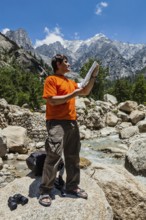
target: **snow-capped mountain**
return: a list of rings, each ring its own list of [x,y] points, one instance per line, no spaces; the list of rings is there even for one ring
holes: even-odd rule
[[[86,61],[90,58],[96,59],[101,61],[103,66],[109,67],[110,74],[111,78],[124,77],[132,75],[137,71],[142,70],[146,65],[146,45],[142,44],[133,44],[120,42],[111,40],[104,35],[100,33],[86,40],[71,40],[73,41],[65,40],[62,42],[57,42],[47,45],[43,45],[36,48],[35,47],[35,51],[42,56],[42,58],[46,60],[48,57],[48,60],[57,53],[62,53],[68,56],[70,62],[72,66],[73,71],[78,71]],[[12,41],[13,40],[27,50],[30,50],[32,47],[31,41],[29,41],[25,31],[23,30],[20,31],[14,31],[6,34],[9,38],[10,35]],[[23,32],[24,31],[24,35]]]

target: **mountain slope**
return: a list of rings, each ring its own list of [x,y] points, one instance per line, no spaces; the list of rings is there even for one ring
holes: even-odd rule
[[[17,65],[24,69],[24,70],[33,72],[34,73],[38,73],[40,72],[40,68],[41,64],[40,65],[40,60],[37,59],[25,50],[19,47],[15,42],[11,40],[7,37],[1,33],[0,34],[0,67],[8,66],[12,66]]]
[[[142,44],[132,44],[109,40],[105,35],[101,34],[96,34],[95,36],[86,40],[72,40],[74,41],[65,40],[61,45],[61,42],[57,42],[47,45],[43,45],[38,47],[34,49],[35,53],[40,55],[45,62],[50,63],[50,59],[57,53],[62,53],[68,56],[72,67],[72,70],[78,72],[84,63],[90,58],[96,59],[101,61],[103,66],[108,67],[110,72],[110,78],[113,79],[130,76],[134,74],[138,71],[140,71],[146,67],[146,45]],[[31,41],[29,41],[26,33],[22,28],[21,31],[15,31],[6,34],[10,37],[10,33],[11,33],[11,37],[15,42],[19,42],[19,45],[23,46],[27,50],[32,47]]]
[[[7,31],[5,35],[11,40],[17,43],[18,46],[22,47],[26,50],[34,50],[32,43],[26,31],[20,28],[19,29],[15,31],[9,30],[11,31]]]

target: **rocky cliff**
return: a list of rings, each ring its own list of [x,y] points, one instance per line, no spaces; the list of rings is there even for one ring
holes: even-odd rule
[[[4,35],[0,33],[0,67],[8,66],[6,67],[15,66],[19,66],[23,69],[27,71],[30,71],[34,73],[38,73],[42,70],[40,70],[41,63],[40,65],[40,60],[35,57],[29,53],[24,49],[19,46],[13,41]]]

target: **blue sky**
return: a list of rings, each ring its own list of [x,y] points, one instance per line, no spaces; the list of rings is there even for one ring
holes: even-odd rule
[[[83,40],[90,38],[99,33],[102,33],[111,39],[131,43],[142,43],[146,44],[146,0],[107,0],[103,1],[93,0],[27,0],[0,0],[0,31],[4,33],[6,29],[15,30],[22,28],[26,30],[34,45],[40,45],[44,43],[50,43],[56,40],[60,40],[64,39],[68,40],[72,40],[76,39]]]

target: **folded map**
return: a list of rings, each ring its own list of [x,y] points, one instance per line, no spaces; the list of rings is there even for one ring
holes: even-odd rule
[[[96,68],[98,64],[95,60],[92,65],[86,75],[82,82],[79,83],[79,87],[82,88],[84,88],[88,83],[95,68]]]

